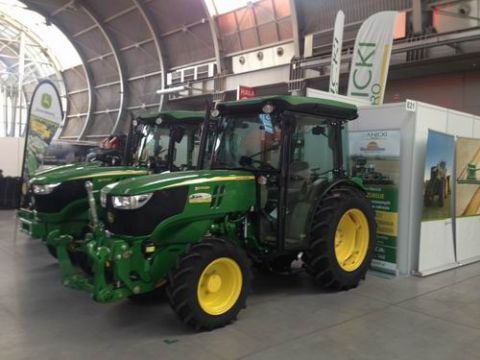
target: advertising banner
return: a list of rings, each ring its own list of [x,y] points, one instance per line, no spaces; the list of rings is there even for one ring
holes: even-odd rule
[[[349,140],[351,175],[362,179],[367,192],[367,196],[371,201],[376,214],[377,230],[377,242],[371,268],[390,273],[396,273],[397,265],[398,213],[398,197],[400,177],[400,130],[386,130],[376,131],[349,132]]]
[[[372,105],[379,105],[383,104],[386,83],[390,61],[395,26],[398,13],[394,11],[386,11],[377,13],[369,17],[362,25],[357,35],[351,67],[348,89],[348,96],[358,97],[369,100]]]
[[[43,158],[47,151],[49,145],[59,129],[63,116],[63,112],[59,94],[55,86],[52,82],[46,80],[39,83],[34,91],[30,104],[27,126],[22,176],[26,182],[42,163]]]
[[[335,22],[333,40],[330,73],[329,92],[331,93],[338,94],[339,90],[339,86],[340,70],[342,50],[343,44],[344,22],[345,17],[344,12],[340,10],[337,14]]]
[[[480,233],[480,139],[457,137],[456,146],[456,170],[455,172],[456,180],[454,192],[455,194],[455,249],[456,261],[462,264],[474,262],[480,260],[480,243],[478,234]]]
[[[456,217],[467,217],[480,215],[480,139],[465,138],[457,137],[456,164]]]
[[[430,221],[447,219],[452,217],[452,208],[451,204],[452,186],[451,180],[454,169],[455,139],[452,135],[445,134],[429,130],[428,135],[425,162],[424,178],[423,201],[423,210],[422,221]]]

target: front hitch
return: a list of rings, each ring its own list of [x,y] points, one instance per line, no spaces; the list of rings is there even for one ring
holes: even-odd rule
[[[131,260],[133,250],[124,240],[110,237],[108,233],[104,231],[96,234],[87,234],[84,241],[85,245],[79,250],[85,253],[91,268],[91,275],[79,271],[74,265],[72,261],[70,249],[75,240],[70,235],[63,235],[57,230],[50,233],[48,241],[54,246],[57,252],[61,275],[63,284],[67,287],[89,292],[95,301],[105,303],[117,301],[138,294],[153,290],[157,286],[150,280],[150,263],[145,260],[143,271],[144,276],[132,280],[131,275],[133,270]]]
[[[68,235],[61,235],[60,230],[55,230],[50,232],[47,239],[48,244],[55,247],[60,270],[61,277],[64,285],[68,287],[90,291],[93,289],[92,285],[87,278],[79,274],[73,265],[70,253],[68,250],[72,245],[74,240],[72,236]]]
[[[49,233],[48,243],[56,248],[63,282],[65,286],[90,292],[95,301],[105,303],[116,301],[138,294],[151,291],[158,285],[151,280],[151,266],[150,259],[138,258],[133,259],[135,250],[133,245],[124,239],[113,236],[105,230],[97,215],[95,200],[93,196],[93,186],[91,182],[86,182],[85,186],[87,191],[90,210],[90,224],[93,232],[86,235],[85,239],[80,242],[74,240],[72,236],[61,234],[59,230]],[[70,249],[74,252],[79,251],[84,253],[91,268],[91,275],[81,273],[73,266]]]

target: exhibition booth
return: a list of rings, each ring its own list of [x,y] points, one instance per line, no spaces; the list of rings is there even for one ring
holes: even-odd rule
[[[480,175],[476,175],[480,168],[480,117],[465,113],[411,100],[405,102],[372,106],[359,99],[332,94],[313,89],[307,89],[307,96],[329,98],[333,100],[346,101],[359,106],[359,118],[349,123],[349,171],[351,175],[362,178],[376,212],[377,228],[377,241],[372,268],[395,275],[413,275],[425,276],[480,260],[480,241],[475,237],[480,231]]]
[[[372,267],[401,275],[412,274],[424,276],[480,260],[480,242],[474,237],[480,230],[480,183],[476,174],[480,153],[480,117],[419,102],[408,100],[402,103],[361,108],[359,120],[349,123],[351,167],[366,167],[367,190],[377,211],[378,235],[375,259]],[[358,163],[358,156],[363,156],[362,162]]]

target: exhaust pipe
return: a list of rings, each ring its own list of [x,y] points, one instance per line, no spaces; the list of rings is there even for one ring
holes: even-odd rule
[[[95,199],[93,193],[93,183],[90,181],[86,181],[85,184],[85,188],[86,188],[89,206],[90,217],[91,219],[93,228],[96,229],[98,226],[98,217]]]

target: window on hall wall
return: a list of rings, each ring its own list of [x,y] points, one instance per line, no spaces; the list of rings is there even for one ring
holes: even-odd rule
[[[293,36],[292,29],[290,5],[289,0],[265,0],[249,1],[239,0],[235,1],[229,0],[209,0],[209,8],[217,23],[222,41],[223,48],[225,53],[229,54],[292,39]]]
[[[257,2],[259,0],[253,0],[255,1],[249,0],[205,0],[209,11],[212,16],[217,16],[229,12],[233,11],[240,8],[248,6],[251,3]]]

